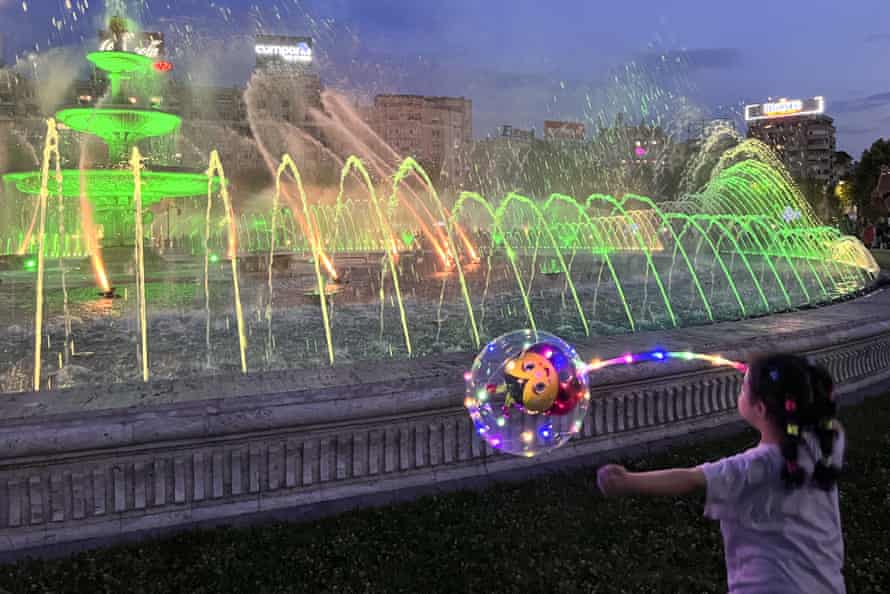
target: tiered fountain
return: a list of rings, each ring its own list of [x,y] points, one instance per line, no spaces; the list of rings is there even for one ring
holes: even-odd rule
[[[108,76],[109,88],[106,98],[97,105],[62,109],[55,116],[59,126],[103,139],[108,148],[108,164],[104,168],[62,170],[62,184],[48,183],[49,196],[69,198],[87,197],[95,213],[95,222],[102,230],[102,248],[132,247],[134,240],[134,176],[126,164],[133,149],[143,139],[172,135],[181,124],[181,117],[161,110],[145,95],[143,83],[158,75],[155,69],[155,60],[144,55],[123,50],[123,44],[118,42],[113,51],[99,51],[88,54],[87,59]],[[208,189],[208,178],[205,174],[185,171],[174,168],[155,166],[142,172],[142,204],[144,209],[163,199],[180,198],[205,194]],[[23,194],[37,196],[41,190],[41,171],[5,175],[4,181],[11,182]],[[113,19],[120,31],[127,32],[123,19]],[[218,187],[218,178],[211,181]]]

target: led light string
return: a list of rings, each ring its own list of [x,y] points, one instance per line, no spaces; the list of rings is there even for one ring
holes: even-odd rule
[[[746,372],[748,368],[746,364],[728,359],[720,355],[696,353],[689,351],[668,351],[660,349],[641,353],[630,353],[607,360],[594,360],[578,372],[588,374],[609,367],[647,362],[661,362],[669,360],[698,361],[709,363],[714,366],[729,366],[742,373]]]
[[[500,373],[487,366],[485,374],[510,373],[514,391],[519,381],[523,382],[520,393],[512,393],[507,381],[488,376],[474,377],[475,371],[482,369],[480,360],[463,376],[468,385],[464,404],[473,423],[476,433],[494,449],[519,456],[530,457],[560,447],[582,430],[591,393],[588,383],[591,374],[610,367],[647,363],[657,363],[669,361],[697,361],[716,367],[728,367],[742,373],[747,372],[747,365],[720,355],[661,349],[625,354],[609,359],[596,359],[586,363],[579,358],[574,348],[555,337],[548,337],[536,345],[537,350],[533,354],[542,360],[521,362],[522,357],[533,348],[530,332],[526,330],[525,335],[516,334],[523,353],[519,358],[509,358]],[[549,402],[544,394],[548,389],[544,374],[536,379],[522,373],[531,373],[536,366],[545,365],[544,360],[560,368],[567,363],[576,379],[559,376],[559,386]],[[495,350],[496,340],[485,347],[481,356],[498,356]],[[528,382],[537,382],[532,391],[526,394]],[[553,368],[546,375],[552,376]]]

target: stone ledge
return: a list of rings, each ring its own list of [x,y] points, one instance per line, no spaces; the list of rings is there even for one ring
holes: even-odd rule
[[[163,443],[183,444],[197,440],[216,440],[323,426],[335,431],[372,420],[425,418],[431,413],[460,413],[463,399],[463,368],[455,365],[432,377],[420,371],[416,377],[319,390],[314,392],[295,386],[292,392],[279,385],[275,394],[258,392],[254,398],[220,398],[130,409],[79,412],[0,421],[0,469],[29,458],[49,455],[78,457],[96,450],[125,448],[137,452],[140,446]],[[890,320],[880,322],[866,321],[853,326],[848,323],[820,331],[780,336],[773,339],[761,337],[730,345],[720,351],[725,356],[745,360],[753,351],[774,350],[808,352],[863,340],[890,332]],[[697,362],[672,362],[665,364],[648,364],[604,370],[591,379],[594,410],[599,396],[655,384],[682,381],[685,376],[719,378],[730,374],[726,369],[715,369]],[[688,342],[679,347],[669,343],[667,348],[687,348]]]
[[[429,375],[357,387],[356,396],[281,390],[251,397],[175,403],[127,410],[90,411],[0,421],[0,553],[13,556],[26,551],[179,527],[196,523],[224,522],[241,515],[272,514],[303,506],[329,508],[337,502],[363,499],[512,474],[522,475],[581,459],[586,460],[733,425],[741,376],[725,369],[686,364],[624,368],[597,377],[592,404],[580,435],[564,448],[532,460],[501,455],[478,439],[462,406],[460,372],[467,363],[454,362],[437,375],[442,383],[431,382]],[[769,328],[784,323],[781,316],[737,323],[752,330],[723,353],[728,356],[772,348],[805,352],[827,366],[840,384],[841,398],[890,384],[890,293],[864,299],[854,310],[816,309],[824,324],[771,334]],[[682,330],[666,337],[687,349],[720,335]],[[654,337],[626,337],[633,350]]]

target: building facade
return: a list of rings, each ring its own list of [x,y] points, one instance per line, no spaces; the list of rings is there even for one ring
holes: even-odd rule
[[[8,118],[33,117],[38,115],[38,109],[34,82],[25,78],[8,68],[0,68],[0,118]]]
[[[414,95],[379,95],[375,97],[369,124],[396,152],[405,157],[411,156],[423,165],[440,172],[443,177],[453,177],[457,174],[458,154],[472,143],[472,102],[462,97],[433,97]]]
[[[586,129],[583,123],[563,121],[556,121],[548,120],[544,122],[544,138],[548,141],[571,142],[583,142],[585,139]]]
[[[505,138],[507,142],[517,144],[530,144],[535,140],[536,134],[535,129],[525,129],[517,128],[511,125],[503,125],[498,127],[495,139],[501,139],[503,143]]]
[[[836,147],[836,130],[832,118],[824,113],[825,103],[822,97],[803,100],[792,100],[782,99],[776,102],[746,106],[746,118],[748,129],[747,136],[763,141],[775,151],[793,177],[798,180],[811,179],[827,185],[837,181],[834,166],[834,158]]]
[[[314,59],[313,40],[308,37],[257,35],[255,48],[256,63],[251,83],[254,87],[255,104],[251,106],[261,118],[285,122],[311,131],[315,126],[310,112],[322,109],[321,93],[322,85]]]

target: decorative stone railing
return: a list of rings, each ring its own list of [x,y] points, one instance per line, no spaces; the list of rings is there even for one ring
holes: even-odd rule
[[[592,461],[627,448],[731,424],[737,418],[734,408],[742,377],[730,370],[677,362],[616,368],[595,375],[592,402],[582,433],[565,447],[542,458],[526,459],[498,454],[475,436],[463,406],[462,374],[473,355],[450,355],[432,362],[419,361],[304,372],[283,372],[244,377],[216,377],[53,393],[6,396],[0,411],[0,499],[0,553],[9,559],[35,548],[110,539],[197,523],[229,521],[239,516],[350,500],[359,505],[378,496],[514,471],[521,472],[583,457]],[[841,397],[890,384],[890,315],[880,319],[849,320],[814,330],[750,338],[722,350],[724,356],[743,359],[754,350],[787,350],[806,353],[827,366],[839,383]],[[669,333],[657,337],[671,348]],[[711,338],[726,336],[726,331],[714,331]],[[580,344],[582,356],[593,350]]]

